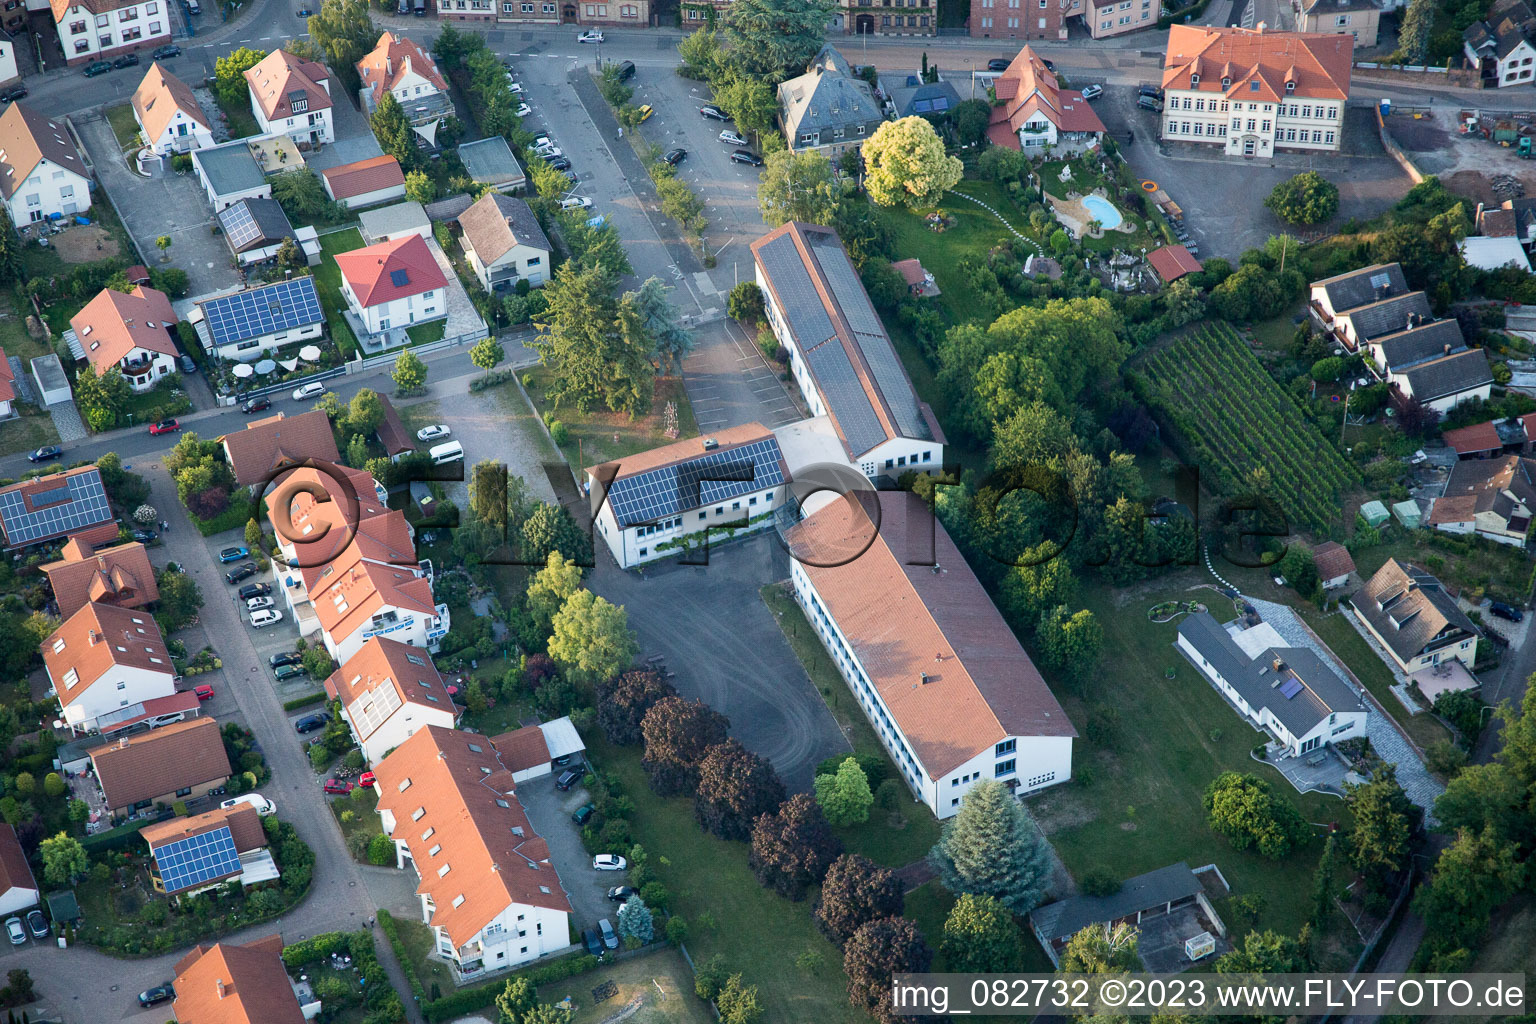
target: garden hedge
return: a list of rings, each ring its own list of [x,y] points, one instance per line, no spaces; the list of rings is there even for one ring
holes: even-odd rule
[[[463,989],[432,1002],[422,1004],[423,1016],[432,1024],[456,1018],[491,1005],[509,980],[526,976],[535,988],[595,969],[601,961],[589,954],[569,956],[530,970],[510,973],[492,982],[470,988]]]
[[[425,1005],[427,1001],[425,991],[417,975],[414,964],[409,957],[399,934],[399,929],[391,914],[385,908],[377,910],[377,919],[392,948],[397,959],[411,986],[414,995],[419,1005]]]
[[[285,711],[292,711],[325,701],[326,696],[323,692],[296,698],[283,703],[283,707]]]

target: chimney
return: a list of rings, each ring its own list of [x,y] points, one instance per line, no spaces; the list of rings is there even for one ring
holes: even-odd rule
[[[1277,656],[1272,659],[1272,669],[1277,673],[1282,672],[1285,668],[1285,664],[1282,659]]]
[[[386,62],[385,60],[386,68],[386,79],[392,78],[393,70],[392,72],[393,59],[391,55],[386,55]]]
[[[1443,346],[1443,354],[1448,356],[1451,351],[1451,347],[1448,343]]]
[[[718,441],[714,438],[705,438],[702,443],[703,450],[708,451],[712,450],[718,447]]]
[[[225,996],[225,984],[223,979],[216,979],[216,987],[219,999],[222,1000]]]
[[[1267,29],[1267,23],[1263,21],[1259,21],[1256,26],[1255,32],[1262,35]]]
[[[920,684],[925,685],[929,680],[929,675],[925,672],[920,672]]]

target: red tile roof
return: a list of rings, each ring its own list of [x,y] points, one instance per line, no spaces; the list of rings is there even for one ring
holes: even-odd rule
[[[0,401],[11,401],[15,399],[14,380],[14,374],[3,348],[0,348]]]
[[[197,718],[160,727],[149,732],[123,738],[88,751],[109,808],[124,808],[144,800],[166,797],[183,788],[221,782],[232,773],[217,721],[211,718]]]
[[[892,267],[898,272],[909,287],[915,287],[926,283],[926,272],[919,258],[910,258],[904,260],[893,262]]]
[[[136,609],[159,599],[159,593],[153,569],[143,544],[134,542],[101,549],[92,554],[88,546],[73,537],[65,543],[62,559],[39,567],[48,577],[61,616],[67,618],[92,601]]]
[[[993,85],[1000,105],[993,107],[988,134],[994,143],[1016,149],[1020,148],[1017,132],[1037,113],[1055,125],[1058,131],[1078,133],[1103,133],[1106,128],[1079,91],[1061,89],[1055,76],[1029,46],[1024,46]]]
[[[369,307],[446,286],[446,279],[427,244],[419,235],[413,233],[403,237],[337,255],[336,262],[343,276],[362,306]]]
[[[415,447],[411,435],[404,426],[396,409],[386,396],[379,395],[384,414],[374,434],[388,455],[392,456],[412,451]]]
[[[329,193],[338,201],[394,187],[404,187],[404,174],[396,158],[387,154],[326,169],[321,172],[327,184]]]
[[[1166,89],[1215,93],[1234,99],[1274,103],[1293,95],[1298,98],[1348,100],[1354,39],[1351,35],[1315,34],[1176,24],[1170,28],[1161,85]],[[1191,85],[1192,75],[1199,75],[1198,85]],[[1287,82],[1294,83],[1294,89],[1287,91]]]
[[[49,675],[55,684],[61,705],[68,706],[116,665],[165,674],[168,682],[175,672],[158,625],[150,613],[91,602],[73,614],[42,643],[41,648]],[[78,674],[78,681],[71,687],[63,679],[72,669]]]
[[[304,1017],[281,958],[283,943],[280,935],[271,935],[244,945],[225,943],[198,946],[175,965],[173,1016],[179,1024],[304,1024]]]
[[[1187,274],[1201,272],[1203,268],[1199,261],[1181,244],[1160,247],[1148,254],[1147,259],[1158,276],[1164,283],[1169,283]]]
[[[281,465],[301,463],[309,459],[337,464],[341,461],[327,414],[320,409],[291,416],[282,413],[250,423],[247,428],[221,436],[237,485],[247,486],[260,482]]]
[[[357,544],[353,544],[326,568],[319,571],[317,582],[308,588],[312,603],[322,627],[337,644],[369,624],[373,616],[388,609],[397,608],[429,615],[436,615],[431,586],[425,577],[400,564],[383,564],[365,559]]]
[[[276,50],[244,73],[250,92],[269,121],[284,120],[294,115],[293,104],[295,97],[302,97],[306,104],[299,116],[330,108],[332,103],[326,87],[328,72],[322,64],[302,60],[283,50]]]
[[[278,475],[266,493],[268,518],[280,542],[293,548],[292,568],[305,569],[322,567],[340,554],[353,539],[360,524],[391,512],[379,499],[372,476],[364,471],[337,466],[323,472],[316,468],[303,467]],[[408,528],[404,538],[405,546],[411,546]]]
[[[137,285],[130,294],[105,288],[70,320],[70,324],[93,367],[100,373],[117,364],[137,348],[174,357],[177,349],[169,334],[178,320],[168,297],[160,291]]]
[[[407,729],[411,720],[425,724],[424,712],[439,712],[447,715],[450,725],[456,716],[456,707],[429,655],[422,649],[381,637],[372,637],[324,682],[326,692],[340,701],[347,712],[359,741],[365,741],[397,715],[404,715]]]
[[[500,754],[502,762],[507,769],[514,773],[549,764],[551,756],[543,730],[537,725],[531,725],[493,737],[492,742]]]
[[[38,887],[30,868],[27,858],[19,843],[14,828],[8,824],[0,824],[0,894],[7,893],[14,889],[28,889],[36,891]]]
[[[1355,570],[1355,565],[1348,550],[1336,542],[1328,541],[1317,545],[1312,552],[1315,566],[1321,579],[1325,581],[1348,575]]]
[[[211,132],[211,127],[190,87],[168,71],[157,61],[151,65],[132,97],[133,108],[150,141],[158,141],[178,110]]]
[[[1466,427],[1444,431],[1442,436],[1446,444],[1452,448],[1460,455],[1489,451],[1496,451],[1502,448],[1503,443],[1493,422],[1488,421]]]
[[[379,38],[376,47],[355,65],[364,86],[370,90],[373,103],[377,106],[386,91],[393,91],[407,74],[413,72],[424,79],[439,92],[448,92],[448,86],[429,56],[410,38],[386,31]]]

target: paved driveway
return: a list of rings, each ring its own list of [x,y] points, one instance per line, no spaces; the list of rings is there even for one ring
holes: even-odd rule
[[[639,633],[642,658],[657,653],[665,655],[679,694],[704,701],[731,720],[731,734],[751,750],[772,762],[790,792],[811,789],[815,765],[825,758],[851,749],[758,594],[763,584],[788,577],[788,559],[773,536],[761,535],[711,551],[709,566],[664,565],[644,570],[644,574],[620,571],[601,545],[589,586],[610,601],[627,606],[630,626]]]
[[[578,829],[569,815],[589,801],[587,792],[579,786],[562,793],[554,785],[558,774],[552,773],[518,785],[517,794],[535,831],[545,839],[550,851],[550,857],[572,906],[574,923],[578,931],[596,927],[598,919],[607,918],[616,929],[617,907],[606,898],[607,888],[627,883],[623,872],[599,872],[592,869],[590,856],[582,845]]]

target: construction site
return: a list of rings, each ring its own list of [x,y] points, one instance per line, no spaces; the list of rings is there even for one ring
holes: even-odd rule
[[[1447,188],[1474,201],[1494,206],[1506,200],[1536,194],[1536,160],[1532,159],[1536,138],[1536,112],[1486,112],[1470,108],[1393,107],[1381,122],[1389,139],[1396,144],[1423,175],[1436,175]]]

